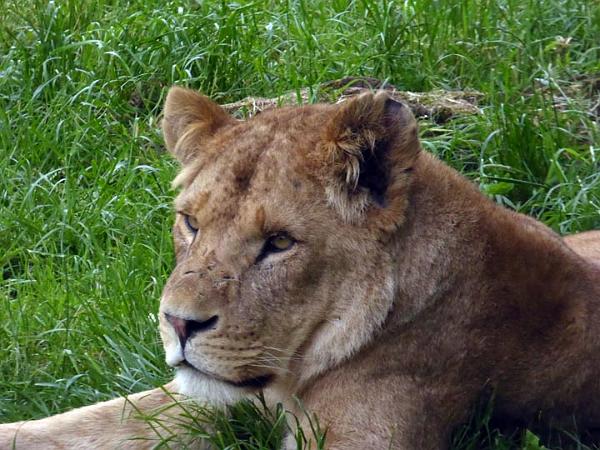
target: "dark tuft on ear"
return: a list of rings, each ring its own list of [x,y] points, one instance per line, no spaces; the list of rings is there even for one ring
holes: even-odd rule
[[[192,90],[179,87],[172,87],[168,92],[165,102],[162,124],[164,138],[167,149],[184,165],[193,160],[198,149],[198,143],[214,134],[217,130],[230,123],[235,123],[234,119],[218,105],[206,97]],[[193,142],[186,142],[185,136],[193,138]]]
[[[329,199],[348,221],[356,222],[365,217],[367,211],[380,210],[379,216],[397,224],[402,221],[411,168],[420,150],[417,134],[416,122],[409,108],[391,98],[384,91],[376,94],[367,93],[341,104],[324,129],[320,151],[325,153],[330,176],[328,190]]]

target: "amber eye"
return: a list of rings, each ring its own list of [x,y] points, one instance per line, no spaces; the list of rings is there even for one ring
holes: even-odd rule
[[[195,234],[198,232],[198,223],[196,219],[192,216],[185,214],[184,215],[184,220],[187,227],[189,231]]]
[[[294,239],[285,233],[281,232],[282,233],[275,234],[271,236],[266,240],[261,252],[260,253],[257,258],[257,262],[260,261],[270,254],[283,252],[289,250],[296,242]]]
[[[289,249],[295,242],[288,236],[284,234],[279,234],[269,238],[268,242],[272,249],[271,251],[284,251]]]

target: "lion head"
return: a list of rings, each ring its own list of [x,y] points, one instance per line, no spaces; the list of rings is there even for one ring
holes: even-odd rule
[[[183,394],[203,397],[214,402],[229,402],[260,389],[275,385],[297,386],[348,357],[368,343],[383,323],[391,307],[396,289],[393,254],[387,249],[394,230],[405,221],[412,166],[420,153],[416,123],[408,108],[382,93],[367,93],[338,105],[315,105],[277,109],[261,113],[248,120],[236,120],[209,99],[189,90],[173,87],[167,96],[162,127],[167,148],[183,166],[174,183],[182,189],[175,201],[176,218],[173,230],[177,263],[165,287],[160,305],[160,328],[168,364],[178,368],[178,383]]]

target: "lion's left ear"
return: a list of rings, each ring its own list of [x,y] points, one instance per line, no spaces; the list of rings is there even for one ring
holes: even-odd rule
[[[324,157],[327,168],[327,191],[329,200],[347,221],[357,223],[365,219],[381,228],[392,228],[400,224],[404,219],[412,167],[420,151],[416,121],[409,108],[403,104],[394,100],[385,92],[363,94],[340,105],[325,127],[319,147],[319,153]]]
[[[165,102],[162,123],[163,133],[167,149],[184,165],[193,160],[202,149],[203,141],[215,134],[218,130],[227,125],[237,121],[217,104],[208,98],[192,90],[174,86],[169,90]]]

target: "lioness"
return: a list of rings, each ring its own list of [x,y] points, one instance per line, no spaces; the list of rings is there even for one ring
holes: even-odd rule
[[[327,426],[327,449],[436,449],[448,447],[451,430],[463,421],[483,389],[494,389],[498,415],[526,421],[538,416],[557,425],[575,419],[581,428],[600,424],[600,231],[563,239],[533,219],[495,205],[459,174],[420,148],[415,120],[408,108],[382,93],[367,93],[339,105],[315,105],[276,109],[242,122],[234,119],[209,99],[189,90],[173,87],[166,98],[163,127],[166,146],[183,166],[174,183],[183,189],[174,202],[177,215],[173,231],[178,262],[163,292],[160,308],[160,329],[168,364],[178,369],[176,378],[165,390],[207,404],[228,404],[262,391],[269,402],[282,402],[297,413],[294,395]],[[37,421],[0,426],[0,448],[150,448],[159,432],[137,417],[136,410],[146,412],[171,402],[170,395],[160,388]]]

